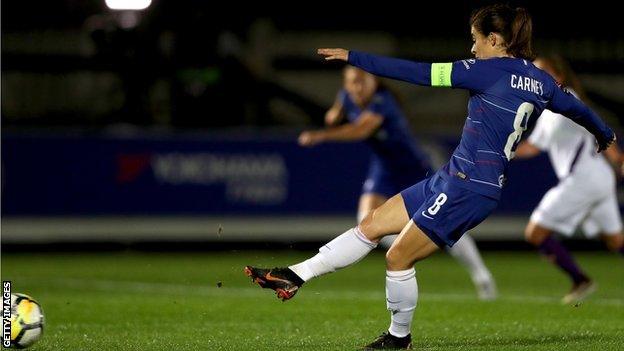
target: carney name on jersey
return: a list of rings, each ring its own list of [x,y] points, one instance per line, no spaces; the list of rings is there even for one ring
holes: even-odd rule
[[[588,130],[600,141],[612,140],[614,133],[594,112],[557,84],[551,76],[524,59],[507,57],[484,59],[469,59],[448,63],[423,63],[378,56],[350,50],[347,62],[374,74],[426,86],[461,88],[469,91],[468,114],[464,126],[460,142],[449,161],[438,173],[445,180],[458,186],[498,200],[504,183],[508,163],[514,156],[514,151],[531,118],[536,118],[547,108],[571,119]]]

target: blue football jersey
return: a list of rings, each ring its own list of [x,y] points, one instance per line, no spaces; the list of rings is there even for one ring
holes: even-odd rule
[[[392,94],[387,89],[381,89],[376,92],[367,106],[363,108],[354,103],[345,90],[340,90],[338,98],[342,105],[344,114],[349,122],[355,122],[365,110],[383,116],[383,122],[376,132],[365,141],[373,151],[373,160],[380,163],[390,171],[399,171],[409,167],[428,170],[430,166],[429,158],[419,147],[414,136],[410,131],[409,125],[398,103]]]
[[[476,59],[468,59],[450,63],[422,63],[373,55],[354,51],[349,51],[349,63],[374,74],[427,86],[461,88],[469,91],[468,114],[463,129],[461,140],[447,164],[439,172],[444,179],[461,187],[498,199],[505,181],[505,175],[508,163],[514,156],[514,151],[529,123],[530,119],[538,117],[545,108],[564,115],[584,127],[601,140],[610,140],[614,132],[592,111],[572,95],[560,87],[549,74],[537,68],[529,61],[523,59],[506,57],[480,60]]]

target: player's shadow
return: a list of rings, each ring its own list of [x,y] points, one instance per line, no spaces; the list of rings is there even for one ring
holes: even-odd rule
[[[487,338],[476,340],[461,340],[453,341],[431,340],[417,341],[413,342],[413,348],[425,350],[448,349],[456,349],[454,348],[464,349],[472,347],[479,348],[491,347],[493,349],[500,349],[504,347],[515,346],[526,346],[554,344],[561,346],[578,342],[590,342],[597,339],[604,339],[604,336],[598,335],[554,335],[549,335],[534,336],[520,337],[509,337],[501,336],[500,338],[492,339]]]

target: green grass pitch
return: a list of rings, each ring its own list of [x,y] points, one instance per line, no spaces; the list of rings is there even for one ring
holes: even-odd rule
[[[32,350],[354,350],[370,341],[387,328],[390,317],[385,305],[383,254],[375,252],[355,266],[307,283],[293,300],[281,303],[269,290],[260,289],[242,274],[243,265],[281,266],[302,260],[314,252],[233,251],[213,253],[120,253],[4,254],[2,258],[2,278],[13,282],[13,291],[30,294],[42,304],[46,317],[45,336]],[[624,261],[621,256],[607,253],[577,253],[578,261],[599,284],[599,290],[592,298],[577,306],[563,306],[558,301],[570,286],[565,277],[535,253],[487,253],[483,255],[497,280],[501,296],[494,302],[478,302],[468,275],[448,254],[437,254],[416,266],[420,296],[412,328],[414,350],[622,350],[624,343]]]

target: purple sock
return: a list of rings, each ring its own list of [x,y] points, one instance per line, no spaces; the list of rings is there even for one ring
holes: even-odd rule
[[[624,255],[624,245],[619,249],[619,253],[623,255]]]
[[[588,277],[582,273],[569,252],[560,242],[549,236],[538,247],[539,251],[546,256],[568,274],[573,281],[573,282],[577,284],[588,280]]]

